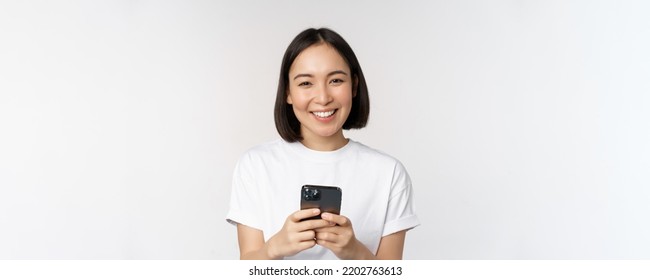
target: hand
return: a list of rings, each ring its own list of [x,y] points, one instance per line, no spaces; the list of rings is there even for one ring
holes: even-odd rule
[[[300,221],[306,218],[316,216],[320,214],[320,210],[316,208],[297,211],[288,216],[281,230],[268,240],[266,244],[266,249],[268,256],[272,259],[281,259],[281,258],[294,255],[315,245],[315,238],[316,234],[314,229],[325,227],[329,225],[328,221],[320,219]]]
[[[322,219],[329,222],[329,226],[315,229],[316,235],[316,243],[332,251],[339,259],[356,259],[373,258],[374,256],[363,244],[356,239],[352,225],[350,221],[347,217],[330,213],[324,213],[321,215]]]

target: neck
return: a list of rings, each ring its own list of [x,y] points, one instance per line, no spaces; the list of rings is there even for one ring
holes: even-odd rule
[[[345,146],[349,141],[349,139],[345,138],[341,130],[339,132],[333,135],[325,137],[317,136],[313,136],[303,135],[303,140],[300,141],[304,146],[310,149],[318,151],[334,151],[339,149]]]

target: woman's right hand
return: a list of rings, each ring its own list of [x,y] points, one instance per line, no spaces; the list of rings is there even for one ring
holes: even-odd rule
[[[301,220],[319,215],[321,211],[316,208],[297,211],[288,216],[281,230],[268,240],[266,244],[268,256],[272,259],[280,259],[284,257],[292,256],[315,245],[315,233],[314,229],[325,227],[331,225],[328,221],[321,219],[306,220],[302,221]]]

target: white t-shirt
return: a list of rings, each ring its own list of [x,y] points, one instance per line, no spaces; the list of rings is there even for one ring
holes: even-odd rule
[[[291,143],[279,139],[252,148],[241,157],[235,168],[232,185],[232,194],[227,221],[235,225],[239,223],[263,231],[265,242],[279,231],[290,214],[300,209],[300,190],[303,185],[314,185],[337,186],[342,190],[341,214],[350,219],[356,238],[368,248],[372,253],[376,254],[380,240],[384,236],[420,225],[413,208],[411,182],[408,174],[402,164],[394,158],[350,139],[347,145],[335,151],[325,152],[311,150],[299,142]],[[285,259],[338,259],[335,255],[326,248],[317,245]]]

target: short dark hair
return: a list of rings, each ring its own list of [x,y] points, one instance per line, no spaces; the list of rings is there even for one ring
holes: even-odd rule
[[[286,50],[282,61],[274,111],[274,116],[276,128],[283,139],[289,142],[294,142],[302,140],[300,129],[300,123],[295,115],[293,111],[292,105],[287,103],[287,90],[289,83],[289,70],[296,57],[304,50],[313,45],[321,43],[325,43],[336,49],[346,62],[350,68],[353,85],[356,78],[356,91],[353,95],[351,110],[349,115],[342,128],[347,130],[350,129],[359,129],[365,127],[367,123],[369,114],[369,99],[367,85],[360,65],[352,49],[346,41],[338,34],[330,29],[324,28],[316,29],[310,28],[303,31],[295,37]]]

